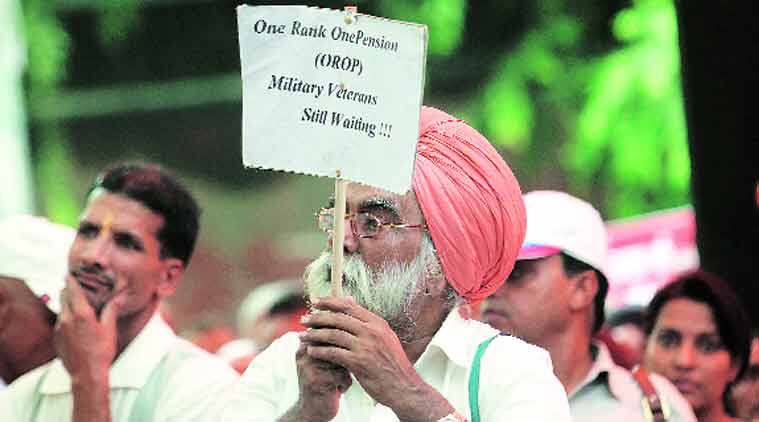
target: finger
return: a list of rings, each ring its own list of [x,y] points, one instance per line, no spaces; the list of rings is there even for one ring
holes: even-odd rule
[[[69,275],[66,278],[66,292],[65,296],[66,302],[72,314],[87,315],[94,315],[94,310],[87,299],[85,294],[75,277]]]
[[[308,364],[322,370],[332,371],[337,370],[345,370],[341,367],[332,363],[317,359],[315,359],[307,354],[307,347],[313,344],[301,340],[299,347],[296,353],[296,360],[304,362],[308,362]]]
[[[312,305],[314,309],[331,311],[350,315],[363,322],[370,322],[375,315],[356,303],[352,297],[339,298],[331,297],[324,297],[313,300]]]
[[[380,317],[373,313],[368,310],[356,302],[352,296],[347,296],[345,299],[349,301],[350,307],[350,314],[356,318],[360,320],[365,322],[369,322]]]
[[[58,321],[60,321],[62,315],[67,315],[71,313],[70,307],[68,303],[68,294],[67,289],[65,286],[60,292],[59,296],[60,306],[60,310],[59,314]]]
[[[342,330],[354,335],[356,335],[364,330],[364,323],[350,315],[342,313],[330,312],[315,312],[304,316],[301,320],[301,322],[305,327],[314,329],[323,328],[333,328]]]
[[[355,343],[356,337],[347,332],[342,330],[321,328],[319,329],[311,329],[304,332],[300,333],[301,340],[312,344],[327,344],[348,349]]]
[[[126,299],[126,288],[122,288],[117,291],[111,299],[106,303],[100,316],[100,323],[110,332],[115,332],[116,328],[116,322],[120,311]]]
[[[308,356],[314,359],[328,362],[332,364],[340,366],[350,371],[351,364],[353,355],[351,351],[338,347],[319,345],[313,345],[309,344],[306,348],[306,352]]]

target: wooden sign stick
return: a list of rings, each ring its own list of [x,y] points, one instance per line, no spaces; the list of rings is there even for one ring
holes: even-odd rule
[[[335,181],[335,191],[334,222],[334,226],[332,236],[332,253],[333,261],[331,271],[331,289],[333,297],[342,297],[343,254],[345,231],[345,223],[346,193],[347,181],[341,178],[339,169]]]
[[[331,292],[334,297],[343,297],[342,287],[343,271],[343,255],[345,231],[345,221],[346,193],[347,181],[341,178],[341,172],[338,168],[336,172],[335,187],[335,205],[333,210],[334,226],[332,236],[332,253],[333,261],[331,271]],[[346,23],[350,25],[353,21],[352,14],[357,13],[357,7],[353,6],[346,6],[344,10],[350,13],[346,18]]]

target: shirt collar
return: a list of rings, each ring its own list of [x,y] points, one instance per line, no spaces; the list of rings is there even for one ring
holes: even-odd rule
[[[608,349],[601,341],[593,341],[590,347],[594,357],[592,366],[583,381],[575,387],[569,395],[571,397],[587,385],[597,381],[606,383],[610,391],[614,396],[619,397],[614,390],[615,383],[613,378],[615,378],[618,366],[614,362]]]
[[[417,363],[421,362],[432,357],[438,351],[443,353],[454,363],[467,369],[471,365],[476,349],[483,340],[498,334],[497,330],[488,325],[476,320],[463,318],[459,313],[459,308],[454,308],[446,318]]]
[[[156,313],[116,360],[111,367],[109,374],[109,382],[110,388],[141,388],[146,382],[154,368],[169,350],[177,338],[171,329],[160,316]],[[71,392],[71,379],[61,360],[55,358],[46,374],[42,375],[45,379],[41,388],[41,394],[62,394]]]

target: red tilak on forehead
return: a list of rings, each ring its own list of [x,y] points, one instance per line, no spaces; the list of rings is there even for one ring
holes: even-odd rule
[[[113,213],[110,211],[106,211],[106,213],[103,220],[101,228],[102,232],[106,235],[111,232],[112,227],[114,218]]]

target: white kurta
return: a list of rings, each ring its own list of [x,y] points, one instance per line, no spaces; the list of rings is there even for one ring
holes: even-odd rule
[[[509,421],[546,421],[561,422],[570,420],[568,403],[564,389],[553,373],[550,357],[546,351],[510,336],[499,336],[488,347],[481,361],[479,405],[482,422]],[[274,421],[288,410],[297,400],[299,392],[295,354],[300,342],[296,334],[291,333],[282,337],[254,359],[230,397],[225,401],[222,422]],[[498,333],[493,328],[477,321],[463,320],[455,309],[444,322],[414,366],[424,380],[443,395],[461,414],[469,416],[468,377],[478,344]],[[346,422],[366,421],[371,422],[398,421],[392,410],[374,401],[354,378],[352,385],[341,398],[338,415],[333,421]]]

